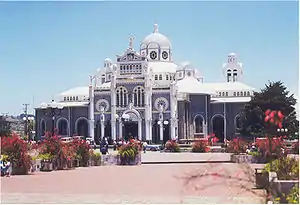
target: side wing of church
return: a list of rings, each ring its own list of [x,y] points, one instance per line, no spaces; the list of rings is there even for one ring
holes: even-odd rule
[[[39,138],[47,132],[51,132],[55,128],[60,136],[71,136],[76,135],[94,138],[97,144],[103,136],[113,140],[124,139],[132,137],[152,143],[158,143],[172,139],[188,139],[202,137],[214,133],[222,141],[238,135],[239,125],[239,113],[246,103],[250,101],[253,94],[253,88],[241,82],[243,71],[243,66],[238,60],[236,54],[232,53],[228,55],[228,62],[223,64],[224,82],[214,83],[205,83],[198,70],[189,63],[175,64],[172,58],[172,45],[168,38],[160,33],[156,24],[153,33],[149,34],[141,43],[139,53],[133,49],[133,38],[130,38],[129,46],[122,55],[117,55],[115,62],[109,59],[105,59],[103,68],[97,70],[96,74],[90,77],[90,84],[86,87],[77,87],[60,94],[58,102],[45,103],[36,109],[36,133]],[[60,112],[54,111],[58,108]]]

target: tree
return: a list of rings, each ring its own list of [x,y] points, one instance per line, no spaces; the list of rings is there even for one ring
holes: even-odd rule
[[[7,121],[5,117],[1,116],[0,117],[0,137],[5,136],[10,136],[11,132],[11,129],[10,122]]]
[[[275,136],[279,134],[276,126],[269,123],[264,122],[264,114],[266,110],[279,110],[283,113],[285,117],[283,123],[283,128],[288,128],[287,136],[293,136],[299,129],[299,122],[296,117],[295,107],[296,101],[294,94],[290,94],[290,93],[280,80],[276,82],[270,82],[259,92],[255,92],[251,100],[245,107],[241,113],[241,122],[242,128],[239,130],[242,136],[250,137],[257,136],[263,136],[270,135]]]

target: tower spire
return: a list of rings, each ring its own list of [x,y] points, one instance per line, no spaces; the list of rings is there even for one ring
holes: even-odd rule
[[[129,49],[131,49],[132,51],[133,47],[133,42],[135,38],[133,37],[135,36],[130,36],[129,39]]]
[[[155,23],[154,26],[154,33],[158,33],[158,24]]]

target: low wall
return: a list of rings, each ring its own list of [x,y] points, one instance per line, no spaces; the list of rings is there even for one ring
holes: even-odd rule
[[[274,172],[270,172],[269,175],[269,186],[271,193],[275,195],[275,196],[279,194],[285,194],[285,195],[289,194],[292,189],[298,182],[299,185],[299,180],[280,180],[277,178],[277,174]]]
[[[260,157],[250,155],[246,154],[232,154],[231,157],[231,161],[237,163],[265,163],[265,160]]]
[[[123,164],[122,163],[120,156],[121,155],[115,155],[109,154],[107,155],[102,155],[101,158],[101,165],[104,166],[119,165]],[[141,163],[141,153],[138,153],[135,158],[135,160],[134,160],[132,165],[140,165]]]

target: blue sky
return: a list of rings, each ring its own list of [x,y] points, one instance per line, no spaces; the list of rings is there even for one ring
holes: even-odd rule
[[[226,61],[227,53],[236,52],[244,66],[244,82],[260,90],[268,80],[282,80],[294,92],[298,92],[298,2],[244,2],[237,2],[0,2],[0,61],[1,77],[0,86],[1,92],[0,113],[5,112],[12,114],[21,114],[23,103],[29,103],[37,106],[42,102],[49,101],[59,93],[73,87],[87,85],[91,74],[101,67],[105,58],[115,59],[116,54],[122,54],[128,46],[128,38],[130,34],[136,35],[134,47],[138,50],[139,45],[143,38],[153,31],[153,23],[159,23],[159,32],[169,37],[173,46],[173,58],[175,62],[189,61],[198,68],[204,77],[204,81],[222,81],[222,63]]]

